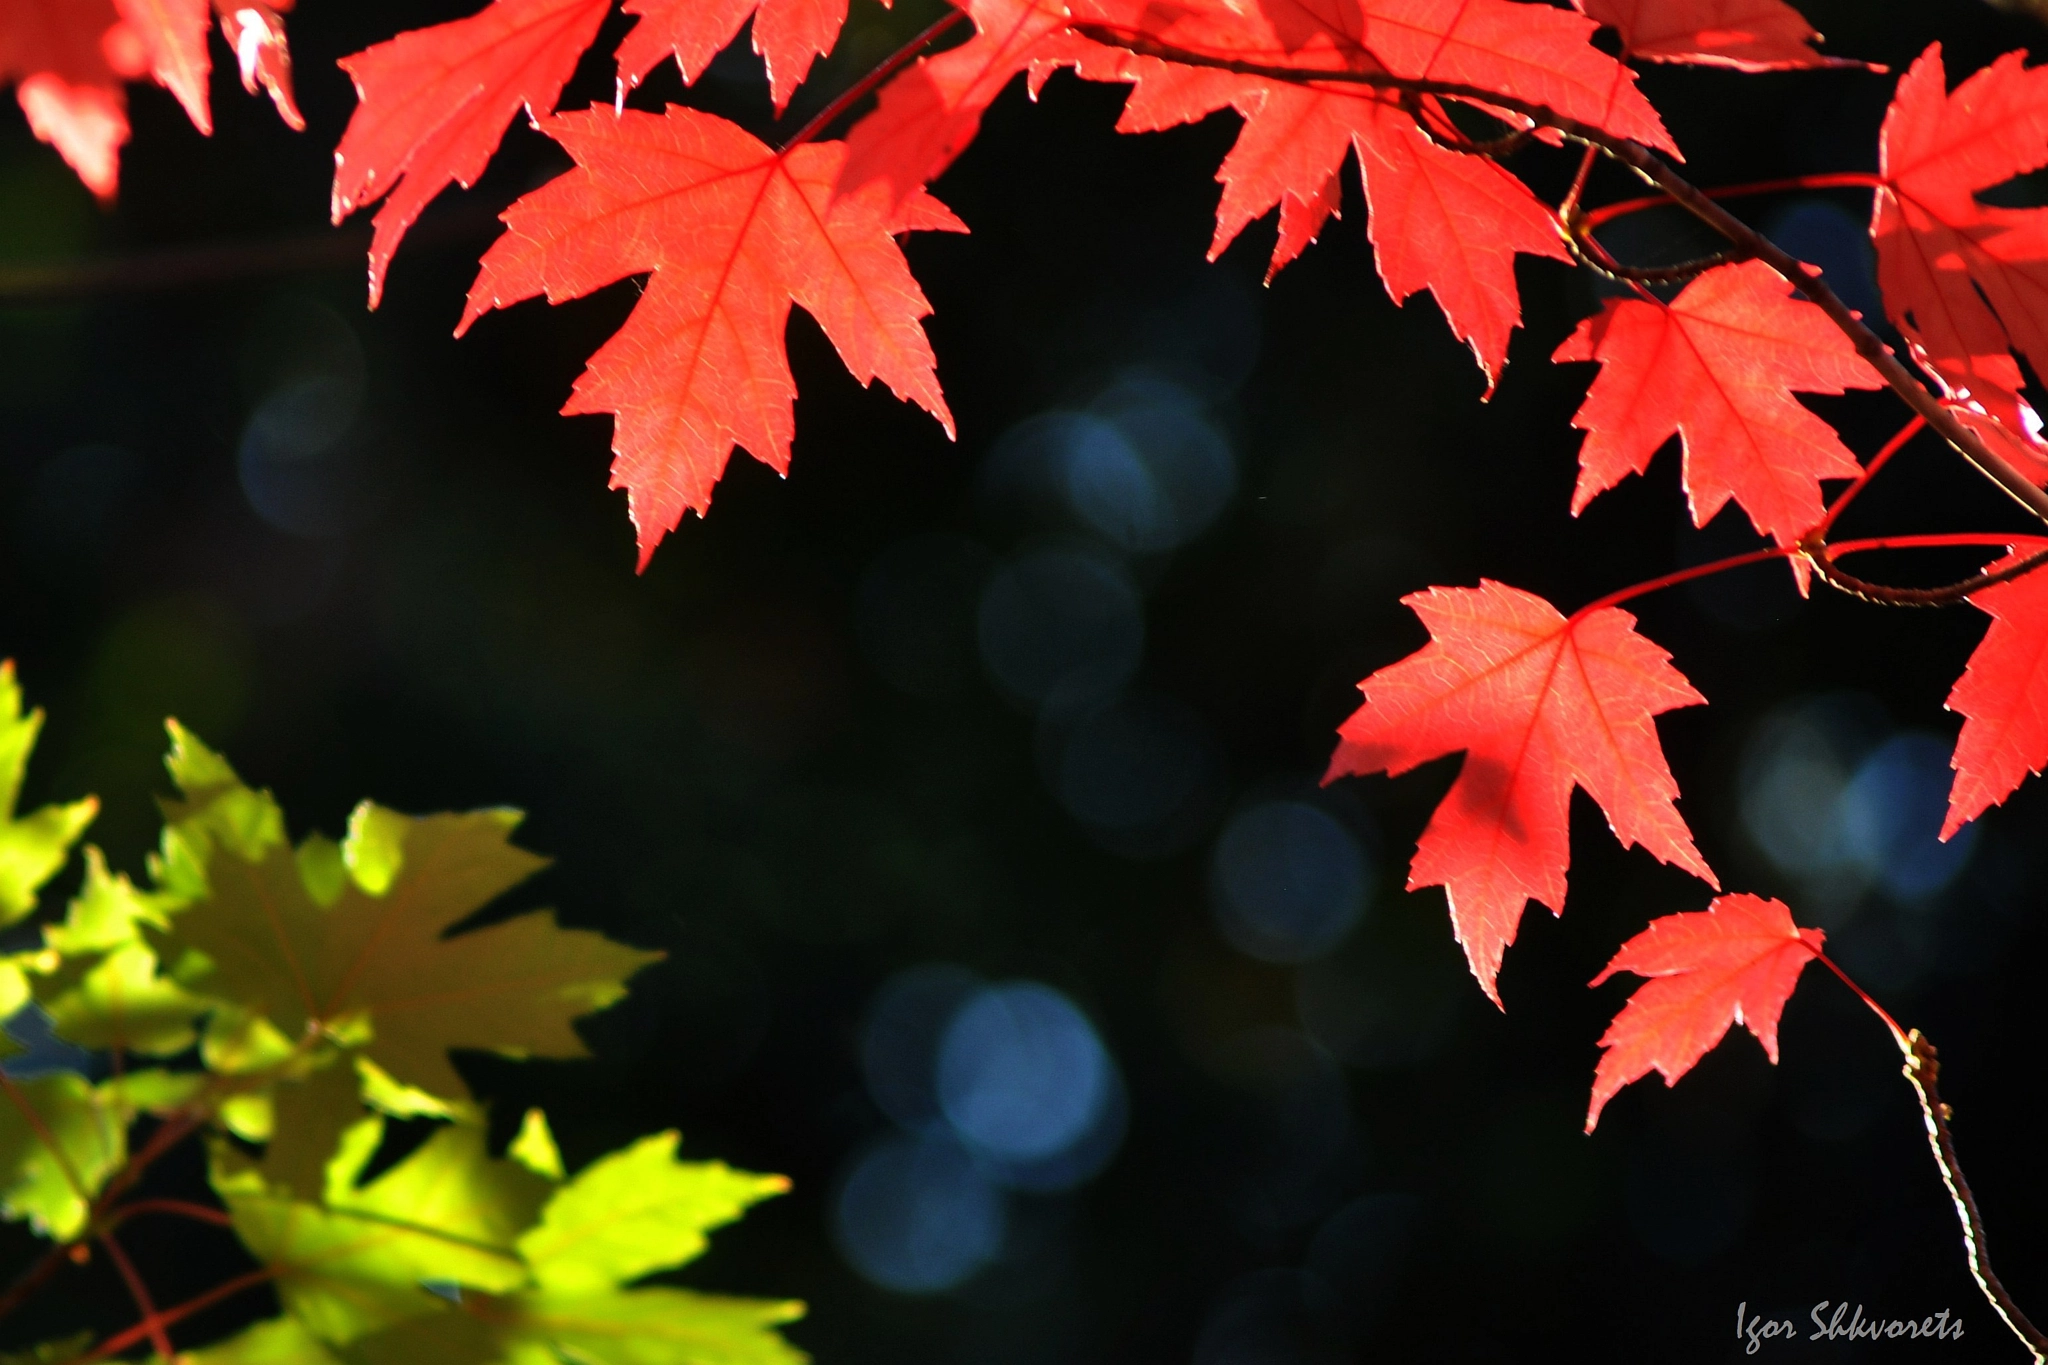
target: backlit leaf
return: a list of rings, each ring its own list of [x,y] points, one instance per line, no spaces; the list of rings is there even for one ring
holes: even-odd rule
[[[452,1097],[464,1093],[446,1050],[465,1047],[554,1056],[579,1056],[583,1048],[569,1021],[619,997],[622,979],[654,957],[588,932],[558,929],[547,914],[529,914],[446,939],[443,932],[540,868],[542,860],[510,844],[517,814],[497,809],[461,815],[359,818],[352,825],[371,830],[388,860],[391,831],[402,828],[402,868],[378,896],[351,879],[324,908],[307,889],[298,861],[280,844],[266,843],[257,861],[223,846],[206,866],[207,898],[185,909],[157,936],[166,955],[197,951],[212,965],[196,985],[206,993],[264,1018],[289,1040],[314,1026],[367,1033],[366,1055],[402,1083]]]
[[[539,1224],[520,1238],[519,1246],[540,1286],[551,1291],[580,1294],[608,1290],[653,1272],[681,1265],[702,1253],[709,1230],[739,1218],[751,1204],[788,1190],[786,1178],[738,1171],[718,1162],[684,1162],[675,1158],[678,1135],[672,1131],[647,1137],[590,1165],[557,1190],[541,1212]]]
[[[1968,600],[1993,619],[1945,704],[1965,718],[1951,761],[1955,773],[1941,837],[1946,839],[1994,805],[2003,802],[2030,775],[2048,768],[2048,573],[2037,572],[1978,591]],[[2015,544],[2014,554],[1989,567],[1995,569],[2048,548],[2048,541],[2030,540]]]
[[[38,1233],[59,1240],[70,1240],[85,1228],[91,1200],[126,1157],[125,1122],[119,1106],[106,1101],[82,1075],[59,1071],[29,1080],[7,1080],[0,1094],[0,1210],[8,1219],[29,1221]]]
[[[1655,1068],[1671,1086],[1709,1052],[1735,1023],[1743,1024],[1759,1039],[1773,1064],[1778,1060],[1777,1025],[1783,1008],[1805,967],[1822,951],[1823,931],[1797,927],[1783,903],[1745,894],[1718,896],[1706,912],[1671,914],[1656,920],[1622,946],[1591,985],[1597,987],[1619,970],[1650,978],[1636,989],[1604,1034],[1585,1128],[1593,1132],[1604,1105],[1622,1088]]]
[[[1617,837],[1715,885],[1674,803],[1679,791],[1666,763],[1652,717],[1704,701],[1657,646],[1635,633],[1633,616],[1612,606],[1568,619],[1535,595],[1484,579],[1477,589],[1435,587],[1402,599],[1421,617],[1433,640],[1426,648],[1362,681],[1365,704],[1343,724],[1327,776],[1381,772],[1395,775],[1460,749],[1467,757],[1422,836],[1409,874],[1408,889],[1444,885],[1454,929],[1477,981],[1498,1005],[1496,975],[1529,898],[1562,913],[1569,860],[1568,811],[1574,784],[1597,800]]]
[[[1826,394],[1882,387],[1883,381],[1816,304],[1792,297],[1792,286],[1760,261],[1718,266],[1694,279],[1670,304],[1634,298],[1609,301],[1602,312],[1584,321],[1552,357],[1558,361],[1599,361],[1603,367],[1572,423],[1588,434],[1581,451],[1581,474],[1573,498],[1573,513],[1632,473],[1643,473],[1663,443],[1676,434],[1682,442],[1685,486],[1695,526],[1705,526],[1732,498],[1758,530],[1787,547],[1822,517],[1821,479],[1856,477],[1861,468],[1830,426],[1797,402],[1793,391]]]

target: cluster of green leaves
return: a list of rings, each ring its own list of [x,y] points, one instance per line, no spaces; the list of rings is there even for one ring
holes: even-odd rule
[[[293,847],[275,799],[244,784],[224,759],[172,721],[167,766],[179,791],[140,887],[86,846],[82,887],[36,948],[0,957],[0,1018],[39,1005],[61,1039],[106,1055],[105,1080],[63,1070],[21,1079],[0,1072],[0,1212],[67,1248],[111,1235],[142,1167],[187,1136],[208,1144],[210,1181],[230,1226],[263,1269],[243,1279],[274,1286],[284,1314],[179,1358],[186,1365],[385,1365],[429,1361],[451,1365],[791,1365],[804,1359],[774,1329],[801,1313],[797,1303],[716,1297],[635,1282],[695,1259],[711,1230],[786,1187],[784,1179],[679,1159],[674,1131],[647,1137],[568,1175],[542,1111],[532,1110],[502,1156],[488,1149],[486,1114],[448,1058],[450,1047],[564,1058],[583,1052],[571,1020],[613,1002],[649,955],[534,912],[447,934],[544,864],[510,842],[519,814],[502,809],[411,818],[364,802],[339,843],[314,833]],[[90,800],[14,816],[16,791],[43,717],[24,712],[11,665],[0,669],[0,928],[27,919],[97,810]],[[176,1306],[109,1338],[45,1344],[23,1358],[49,1364],[107,1357],[180,1318]],[[377,1161],[390,1119],[434,1120],[430,1137],[394,1163]]]

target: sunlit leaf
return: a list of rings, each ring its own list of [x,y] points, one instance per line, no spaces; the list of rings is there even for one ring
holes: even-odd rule
[[[89,797],[68,804],[44,806],[22,817],[15,814],[23,778],[45,717],[40,708],[23,714],[21,690],[11,661],[0,662],[0,927],[19,921],[34,910],[39,889],[66,863],[71,846],[98,812],[98,801]]]
[[[205,865],[206,894],[156,937],[167,957],[194,951],[211,966],[198,981],[205,992],[266,1019],[287,1039],[317,1028],[365,1043],[367,1056],[398,1081],[437,1095],[460,1096],[464,1089],[446,1054],[450,1047],[491,1049],[516,1055],[576,1056],[584,1050],[569,1021],[618,998],[624,978],[654,958],[591,932],[559,929],[548,914],[526,915],[446,939],[444,932],[538,869],[543,861],[509,842],[518,814],[500,810],[410,818],[367,805],[359,810],[339,854],[352,875],[326,907],[309,890],[299,862],[283,844],[260,836],[237,848],[225,841]]]
[[[598,1160],[560,1188],[542,1211],[540,1223],[518,1241],[539,1285],[554,1292],[594,1293],[691,1260],[703,1251],[709,1230],[738,1218],[751,1204],[789,1189],[785,1177],[737,1171],[719,1162],[682,1162],[675,1158],[679,1135],[671,1131],[648,1137]]]
[[[119,1111],[82,1076],[61,1071],[26,1081],[7,1081],[0,1092],[0,1210],[8,1219],[27,1220],[38,1233],[67,1241],[85,1228],[90,1202],[125,1158],[125,1127]]]

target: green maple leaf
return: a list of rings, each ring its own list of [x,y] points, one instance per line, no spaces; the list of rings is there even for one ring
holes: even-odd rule
[[[60,1072],[28,1080],[7,1080],[0,1087],[0,1213],[13,1220],[27,1219],[38,1233],[65,1242],[77,1236],[87,1223],[91,1201],[124,1160],[128,1107],[75,1073]]]
[[[508,1219],[485,1207],[503,1196],[504,1186],[489,1160],[477,1135],[472,1146],[417,1151],[365,1188],[344,1191],[348,1206],[336,1208],[295,1198],[292,1191],[270,1186],[261,1170],[225,1147],[215,1147],[211,1180],[246,1248],[270,1269],[285,1309],[314,1336],[329,1343],[344,1343],[384,1327],[447,1309],[447,1302],[422,1286],[452,1284],[500,1292],[515,1290],[528,1274],[501,1231]],[[359,1167],[376,1145],[374,1140],[347,1149],[337,1160]]]
[[[166,821],[158,852],[149,859],[151,879],[162,902],[173,908],[204,897],[207,889],[206,870],[216,848],[223,847],[245,861],[260,860],[269,849],[286,841],[282,814],[270,792],[247,788],[227,761],[173,719],[165,722],[172,743],[165,759],[166,769],[181,793],[180,799],[161,801]]]
[[[383,1119],[372,1117],[352,1127],[335,1161],[328,1166],[325,1205],[335,1211],[427,1228],[466,1245],[516,1257],[519,1236],[530,1227],[550,1191],[548,1183],[515,1161],[492,1159],[486,1151],[484,1130],[474,1125],[449,1125],[438,1129],[408,1157],[368,1185],[356,1186],[354,1179],[383,1136]],[[498,1283],[478,1286],[486,1289],[506,1287]]]
[[[66,863],[71,846],[97,814],[98,802],[90,797],[67,804],[45,806],[21,818],[14,813],[26,767],[45,718],[40,708],[23,714],[22,697],[12,661],[0,662],[0,928],[15,923],[34,911],[38,890]]]
[[[586,1293],[608,1290],[642,1276],[684,1264],[704,1251],[709,1230],[739,1218],[751,1204],[788,1190],[787,1178],[735,1170],[720,1162],[681,1162],[674,1157],[679,1134],[669,1131],[644,1138],[593,1163],[554,1193],[534,1226],[517,1243],[538,1285],[547,1290]]]
[[[415,1320],[359,1341],[349,1354],[364,1365],[500,1365],[551,1365],[566,1360],[581,1365],[800,1365],[808,1359],[773,1329],[802,1315],[801,1303],[704,1295],[674,1288],[643,1289],[568,1295],[537,1291],[503,1299],[466,1295],[458,1311]]]
[[[211,966],[195,983],[209,995],[266,1019],[287,1039],[309,1029],[370,1031],[365,1054],[399,1082],[440,1096],[460,1096],[465,1088],[446,1056],[450,1047],[487,1049],[515,1055],[580,1056],[585,1050],[569,1021],[618,999],[624,978],[658,956],[622,946],[595,933],[558,928],[547,912],[525,915],[446,939],[442,934],[545,864],[509,841],[520,817],[508,809],[410,818],[365,802],[351,815],[348,837],[339,845],[312,839],[295,854],[267,834],[267,822],[233,801],[232,772],[211,755],[185,764],[205,784],[172,814],[207,834],[201,894],[154,936],[167,961],[191,952]],[[234,809],[239,842],[219,836],[210,811]],[[181,858],[200,841],[180,834]]]
[[[164,927],[168,922],[159,900],[138,890],[126,877],[110,873],[98,848],[87,846],[85,879],[63,922],[44,928],[45,951],[34,963],[33,993],[61,1037],[91,1049],[124,1049],[161,1057],[181,1052],[195,1040],[194,1022],[208,1004],[159,972],[156,956],[139,936],[138,926]]]
[[[329,1170],[339,1155],[344,1134],[365,1118],[356,1072],[344,1057],[300,1080],[281,1082],[272,1094],[272,1120],[260,1169],[273,1190],[288,1191],[300,1199],[314,1203],[324,1198],[329,1185]],[[347,1174],[352,1179],[359,1165]]]
[[[279,1317],[255,1323],[230,1338],[196,1350],[179,1352],[178,1365],[342,1365],[341,1361],[294,1317]]]

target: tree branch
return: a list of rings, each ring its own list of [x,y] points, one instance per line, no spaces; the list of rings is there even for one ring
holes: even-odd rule
[[[1464,83],[1399,77],[1383,72],[1311,69],[1239,60],[1177,48],[1140,34],[1097,23],[1077,23],[1072,30],[1096,42],[1183,65],[1215,69],[1303,86],[1346,85],[1422,93],[1461,99],[1523,115],[1610,156],[1749,255],[1763,261],[1808,296],[1852,342],[1858,352],[1902,399],[1983,475],[2039,519],[2048,523],[2048,493],[1968,430],[1935,394],[1929,392],[1815,272],[1728,212],[1639,143],[1613,135],[1541,104]]]
[[[1937,1050],[1916,1028],[1909,1033],[1901,1046],[1906,1060],[1901,1070],[1918,1098],[1929,1143],[1962,1227],[1967,1258],[1973,1278],[2006,1325],[2029,1347],[2036,1365],[2048,1363],[2048,1339],[2035,1327],[2010,1296],[1990,1264],[1986,1232],[1973,1193],[1963,1173],[1949,1126],[1953,1111],[1941,1100],[1937,1085],[1939,1067]]]
[[[1874,604],[1913,607],[1935,607],[1951,605],[1981,590],[2031,573],[2048,564],[2048,549],[2044,549],[2000,570],[1976,574],[1962,581],[1934,588],[1903,588],[1873,583],[1842,571],[1834,562],[1835,555],[1846,551],[1841,547],[1830,547],[1818,534],[1802,542],[1799,549],[1818,577],[1839,591]]]

